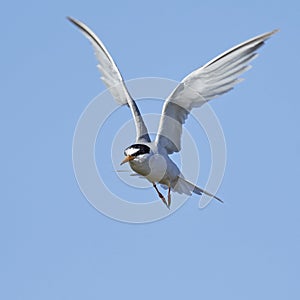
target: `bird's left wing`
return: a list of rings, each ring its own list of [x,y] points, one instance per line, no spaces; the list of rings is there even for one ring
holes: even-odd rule
[[[206,102],[230,90],[238,83],[242,80],[239,76],[250,68],[249,62],[257,56],[256,50],[264,44],[264,41],[277,32],[275,29],[274,31],[263,34],[246,41],[232,48],[218,56],[200,68],[191,73],[186,77],[180,83],[166,100],[163,107],[162,114],[156,139],[156,144],[165,149],[168,154],[180,151],[181,147],[181,139],[182,127],[192,108],[200,106]]]
[[[122,105],[127,104],[130,108],[135,122],[136,130],[136,141],[142,141],[149,142],[151,141],[148,132],[141,115],[139,110],[135,102],[132,98],[129,93],[122,77],[115,63],[111,57],[107,50],[101,41],[91,29],[83,23],[68,16],[69,21],[70,21],[80,29],[82,33],[86,36],[91,43],[94,49],[98,62],[98,67],[102,75],[101,79],[102,79],[105,84],[114,98],[118,103]]]

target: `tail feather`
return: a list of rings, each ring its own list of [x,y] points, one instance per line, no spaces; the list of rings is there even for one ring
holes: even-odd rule
[[[178,180],[174,188],[175,191],[181,194],[183,193],[184,194],[191,195],[192,193],[192,192],[199,195],[205,194],[212,197],[217,200],[223,203],[223,202],[221,199],[207,191],[191,183],[185,179],[181,177],[178,176]]]

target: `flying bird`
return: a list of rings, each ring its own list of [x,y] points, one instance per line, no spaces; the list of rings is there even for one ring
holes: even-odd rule
[[[181,144],[182,126],[193,108],[201,106],[206,102],[231,90],[235,85],[241,81],[240,75],[251,68],[249,64],[257,55],[256,50],[261,47],[268,38],[275,34],[279,30],[274,30],[252,38],[226,51],[191,73],[182,80],[165,101],[162,110],[158,131],[155,139],[151,141],[148,131],[136,103],[129,93],[122,76],[117,66],[101,41],[91,29],[83,23],[68,16],[69,21],[76,25],[92,44],[98,61],[98,67],[102,75],[101,78],[116,101],[121,105],[127,105],[130,109],[136,126],[136,142],[124,150],[125,157],[121,164],[128,163],[133,171],[146,178],[153,186],[162,202],[170,209],[171,201],[171,191],[188,195],[194,193],[199,195],[206,194],[221,202],[221,199],[187,180],[169,156],[170,155],[181,150]],[[157,189],[157,183],[168,190],[167,198]]]

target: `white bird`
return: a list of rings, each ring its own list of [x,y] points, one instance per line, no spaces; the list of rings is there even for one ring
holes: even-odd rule
[[[83,23],[70,17],[67,18],[77,26],[92,44],[98,61],[98,67],[102,75],[102,79],[116,101],[122,105],[126,104],[131,110],[136,128],[136,142],[124,150],[125,157],[121,164],[128,162],[133,171],[141,175],[151,182],[161,199],[169,209],[171,202],[171,191],[190,195],[194,193],[200,195],[204,193],[222,202],[220,198],[187,181],[177,166],[168,155],[181,150],[181,143],[182,127],[191,110],[220,95],[229,91],[242,80],[239,76],[252,67],[248,64],[257,56],[256,50],[262,46],[266,40],[279,30],[276,30],[257,36],[232,48],[213,59],[200,68],[194,71],[184,78],[165,101],[163,107],[158,131],[155,140],[151,141],[148,131],[136,103],[130,95],[117,66],[101,41],[90,28]],[[168,190],[167,200],[159,191],[156,185],[158,183]]]

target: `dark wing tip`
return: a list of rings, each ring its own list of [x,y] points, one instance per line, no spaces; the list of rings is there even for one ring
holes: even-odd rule
[[[225,202],[216,196],[214,196],[212,197],[222,203],[223,203]]]
[[[76,18],[73,18],[69,16],[65,17],[72,23],[83,30],[84,30],[83,26],[82,26],[80,21],[75,19]]]
[[[75,21],[76,20],[69,16],[65,17],[71,22],[74,23]]]
[[[73,18],[69,16],[65,17],[71,22],[75,24],[78,22]]]

